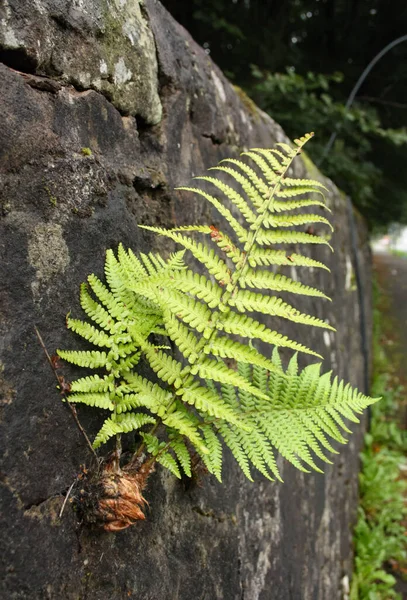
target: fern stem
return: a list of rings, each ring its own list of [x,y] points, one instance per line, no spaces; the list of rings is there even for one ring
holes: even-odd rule
[[[131,469],[135,464],[143,451],[145,446],[145,442],[143,441],[142,441],[137,449],[132,456],[127,466]],[[148,433],[153,436],[162,423],[161,419],[160,418],[150,430]],[[154,464],[155,460],[154,460],[152,464]]]
[[[280,186],[283,179],[294,160],[302,150],[304,143],[298,145],[294,155],[288,163],[287,165],[279,176],[272,189],[270,189],[269,196],[266,202],[266,206],[262,207],[262,211],[257,218],[255,224],[255,228],[248,246],[245,250],[245,254],[241,266],[234,271],[233,277],[234,281],[232,290],[229,295],[232,295],[236,289],[239,280],[245,268],[251,252],[256,241],[257,236],[262,226],[265,217],[270,208],[276,193]]]
[[[232,286],[229,290],[225,288],[221,296],[219,303],[224,305],[227,308],[223,314],[227,314],[231,310],[228,306],[228,300],[235,292],[238,286],[239,280],[246,266],[252,250],[266,214],[269,209],[282,180],[286,174],[294,159],[301,151],[303,146],[309,138],[302,143],[298,144],[294,155],[288,163],[280,175],[272,188],[270,188],[269,196],[265,202],[265,206],[257,218],[256,227],[253,233],[241,264],[237,267],[232,276]],[[195,364],[201,357],[204,349],[216,334],[216,324],[221,317],[220,313],[217,313],[211,323],[212,330],[209,335],[202,337],[197,346],[195,359],[190,362],[191,365]],[[184,376],[184,382],[188,376],[188,371]]]
[[[57,370],[47,350],[41,335],[37,327],[34,326],[35,331],[38,339],[46,357],[58,383],[58,386],[64,399],[66,404],[70,409],[75,422],[79,430],[83,436],[88,447],[93,456],[99,466],[100,460],[95,451],[85,431],[80,423],[76,410],[75,406],[69,402],[67,395],[64,389],[61,385],[63,382],[63,376],[62,378],[58,375]]]
[[[167,443],[156,455],[151,457],[145,464],[144,467],[149,470],[151,469],[155,462],[157,462],[160,456],[166,452],[171,446],[171,442],[167,442]]]
[[[255,223],[255,228],[252,234],[242,261],[235,270],[232,276],[231,289],[224,289],[220,298],[219,303],[225,305],[225,310],[223,314],[228,314],[230,310],[228,303],[229,298],[234,294],[238,286],[239,281],[247,264],[258,234],[262,226],[263,221],[269,210],[282,181],[293,161],[301,151],[303,146],[309,139],[308,137],[304,142],[298,144],[294,154],[288,162],[284,169],[279,176],[273,187],[269,188],[269,194]],[[195,357],[190,362],[190,366],[201,360],[203,352],[206,347],[217,333],[216,324],[221,318],[221,313],[216,314],[211,322],[211,329],[210,333],[202,337],[197,344]],[[130,461],[130,465],[134,464],[136,460],[140,455],[144,447],[144,441],[137,450]],[[182,379],[183,383],[188,379],[190,369],[185,369]],[[170,409],[176,400],[175,393],[173,397],[166,410]],[[157,422],[148,433],[153,434],[159,425]],[[157,457],[153,457],[152,464],[157,460]]]

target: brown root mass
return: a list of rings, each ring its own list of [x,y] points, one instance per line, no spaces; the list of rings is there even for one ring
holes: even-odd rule
[[[105,464],[101,472],[96,476],[91,477],[88,481],[84,481],[82,488],[79,493],[78,503],[83,520],[88,523],[103,527],[105,531],[114,532],[119,531],[133,525],[136,521],[146,519],[143,509],[147,503],[142,493],[146,485],[147,479],[152,469],[141,464],[137,472],[127,471],[125,466],[122,470],[118,465],[116,461],[112,460]]]

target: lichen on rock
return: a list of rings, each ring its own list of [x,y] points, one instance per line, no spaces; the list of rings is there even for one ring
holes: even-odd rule
[[[122,113],[141,117],[148,124],[155,125],[161,120],[162,108],[158,92],[158,69],[154,39],[141,0],[94,0],[84,3],[70,1],[61,3],[56,0],[38,0],[27,7],[25,0],[18,0],[12,4],[6,1],[0,14],[0,45],[3,49],[6,64],[21,71],[37,70],[37,74],[53,77],[82,89],[93,89],[106,95]],[[20,19],[22,13],[26,18]]]
[[[61,225],[52,223],[40,223],[34,229],[29,239],[28,248],[28,256],[29,262],[36,270],[36,275],[35,279],[32,283],[32,288],[34,299],[38,294],[41,285],[49,282],[53,276],[63,273],[70,262],[69,249],[63,237],[63,233]]]

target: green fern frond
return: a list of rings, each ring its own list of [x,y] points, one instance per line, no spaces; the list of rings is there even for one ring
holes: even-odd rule
[[[109,370],[111,368],[111,364],[108,359],[107,353],[98,351],[70,351],[57,349],[57,353],[60,358],[72,364],[82,367],[95,369],[104,367]]]
[[[229,258],[236,264],[243,264],[244,255],[242,251],[235,245],[228,235],[213,228],[210,233],[211,241]]]
[[[69,393],[69,402],[76,403],[82,403],[92,407],[95,407],[112,411],[114,410],[114,405],[108,393],[77,393],[79,394]]]
[[[285,227],[298,226],[306,224],[315,223],[321,223],[326,224],[333,232],[333,228],[329,220],[321,216],[315,214],[297,215],[277,215],[273,214],[273,215],[266,216],[263,222],[263,226],[267,228],[274,227]]]
[[[277,250],[264,249],[256,245],[253,246],[248,262],[251,267],[275,265],[286,266],[303,266],[311,268],[321,268],[330,272],[330,270],[326,265],[309,257],[293,253],[293,254],[288,255],[285,251]]]
[[[249,311],[258,312],[268,315],[276,316],[290,320],[294,322],[325,328],[335,331],[333,327],[324,321],[315,317],[302,313],[282,300],[281,298],[254,293],[247,290],[240,290],[237,294],[229,300],[229,304],[234,307],[240,312],[245,313]]]
[[[167,334],[185,358],[193,362],[197,359],[198,355],[196,354],[198,341],[195,335],[182,323],[169,311],[164,314],[164,321]]]
[[[253,372],[252,382],[265,392],[265,381],[269,381],[268,390],[269,400],[265,402],[252,397],[245,391],[239,394],[242,406],[247,412],[247,422],[251,427],[250,433],[240,433],[240,448],[244,448],[243,440],[260,431],[277,451],[301,471],[310,467],[314,470],[321,471],[314,459],[313,455],[326,462],[330,462],[323,451],[336,452],[327,438],[331,437],[341,443],[347,443],[340,430],[350,432],[341,415],[357,423],[357,415],[377,400],[365,396],[349,386],[338,382],[336,378],[331,382],[331,373],[320,375],[320,365],[311,365],[299,372],[295,355],[290,362],[284,377],[277,375],[267,377],[267,372],[258,367]],[[250,442],[246,442],[247,458],[262,472],[264,465],[260,462],[256,465],[253,456],[259,460],[257,455],[249,455]],[[276,349],[273,354],[273,362],[277,367],[281,367],[281,362]],[[249,375],[245,366],[245,374]]]
[[[215,197],[198,188],[186,187],[179,187],[178,190],[180,190],[192,192],[202,196],[212,204],[225,219],[230,225],[234,231],[238,239],[241,243],[245,243],[247,240],[247,231],[232,214],[230,210]]]
[[[266,160],[265,160],[255,152],[251,151],[242,153],[242,156],[246,156],[252,159],[254,163],[258,166],[261,172],[263,173],[268,184],[268,186],[273,186],[278,180],[278,175],[282,173],[284,169],[284,165],[275,158],[274,163],[271,167]]]
[[[253,386],[253,385],[236,371],[230,368],[222,361],[218,361],[207,358],[203,358],[195,365],[191,369],[191,374],[198,374],[203,379],[208,379],[216,382],[220,382],[228,384],[249,392],[257,396],[262,397],[265,395]]]
[[[232,359],[239,362],[246,363],[259,366],[272,371],[278,370],[273,362],[265,357],[254,348],[246,344],[242,344],[227,337],[217,336],[212,338],[209,344],[205,346],[204,353],[225,358]]]
[[[327,187],[318,180],[305,179],[301,179],[285,177],[283,183],[284,187],[295,188],[303,190],[305,189],[307,191],[301,193],[317,192],[319,190],[322,194],[329,191]]]
[[[201,243],[198,243],[191,239],[170,230],[166,230],[162,228],[147,226],[138,226],[144,229],[155,232],[161,235],[168,237],[183,246],[192,253],[195,258],[208,269],[209,273],[218,280],[228,281],[230,278],[230,273],[225,262],[217,256],[213,249],[210,250]]]
[[[240,444],[242,449],[246,454],[248,459],[253,466],[268,479],[272,480],[276,477],[281,480],[274,455],[268,439],[260,430],[252,430],[249,434],[243,431],[239,431]]]
[[[178,388],[182,385],[182,378],[181,373],[183,369],[183,365],[166,353],[160,350],[157,350],[152,344],[145,342],[142,347],[144,353],[152,370],[166,383],[175,387]]]
[[[112,392],[114,388],[114,378],[111,374],[102,378],[97,374],[78,379],[71,384],[71,392],[91,393],[108,392]]]
[[[156,455],[156,459],[161,465],[167,469],[174,475],[179,479],[181,479],[181,473],[178,465],[176,461],[172,455],[168,452],[161,452]]]
[[[89,285],[96,296],[106,307],[114,319],[122,320],[128,316],[128,312],[124,304],[116,299],[113,293],[109,290],[107,286],[102,283],[94,274],[88,275],[88,281]]]
[[[287,159],[287,155],[275,148],[273,149],[266,149],[254,148],[251,150],[251,154],[256,154],[266,159],[272,169],[276,173],[280,173],[286,164]]]
[[[242,422],[240,412],[231,409],[222,399],[220,395],[206,387],[200,386],[193,387],[185,388],[182,398],[183,402],[194,406],[200,412],[216,418],[233,424],[239,427],[247,428],[249,427]]]
[[[255,222],[256,216],[249,206],[246,200],[237,192],[230,186],[219,180],[213,177],[205,176],[200,176],[193,179],[206,181],[211,183],[224,193],[227,198],[237,207],[241,214],[249,225]]]
[[[90,318],[100,326],[112,334],[124,331],[125,327],[123,323],[118,323],[106,309],[92,298],[88,291],[88,286],[85,284],[81,284],[80,301],[82,308],[89,318]]]
[[[289,339],[289,338],[269,329],[263,324],[245,315],[237,315],[236,313],[230,312],[224,316],[217,324],[217,328],[227,333],[251,339],[258,339],[272,345],[286,347],[322,358],[320,355],[303,345]]]
[[[92,343],[97,346],[104,347],[111,347],[113,343],[112,337],[98,329],[89,323],[85,321],[67,318],[67,328],[73,331],[88,341]]]
[[[122,413],[131,411],[137,408],[143,407],[147,409],[154,414],[158,414],[161,408],[153,394],[145,393],[128,393],[124,394],[117,399],[115,403],[115,410],[117,415]]]
[[[300,200],[291,200],[293,201],[285,200],[284,201],[274,200],[272,210],[276,213],[290,211],[300,208],[304,208],[310,206],[319,206],[330,213],[332,212],[326,204],[324,200],[308,199],[304,199]],[[280,194],[281,192],[277,193]]]
[[[114,368],[118,375],[119,374],[124,373],[133,368],[140,362],[141,354],[142,352],[138,351],[133,353],[129,352],[126,356],[119,360],[115,362]]]
[[[126,384],[122,386],[119,390],[123,390],[124,393],[132,392],[136,392],[140,394],[140,396],[151,398],[151,405],[158,407],[165,407],[170,404],[172,397],[171,392],[161,387],[156,383],[152,382],[138,374],[133,372],[124,373]]]
[[[160,300],[166,307],[169,310],[180,319],[201,333],[208,327],[212,317],[212,313],[210,309],[202,303],[182,293],[175,290],[162,290],[160,296]]]
[[[259,270],[247,269],[244,274],[240,278],[239,283],[240,287],[244,288],[248,287],[252,288],[287,292],[304,295],[324,298],[329,300],[331,299],[318,289],[307,286],[299,282],[285,276],[279,274],[275,274],[269,271],[263,270]]]
[[[115,255],[112,250],[107,250],[106,254],[105,269],[105,277],[111,291],[116,300],[123,303],[128,308],[134,309],[136,299],[134,294],[128,287],[129,274],[123,254],[127,259],[127,256],[121,243],[118,249],[118,259]]]
[[[287,157],[291,158],[293,154],[293,150],[291,146],[288,144],[284,142],[277,142],[275,145],[279,147],[283,150],[284,150],[285,154],[283,160],[283,164],[287,159]],[[301,140],[295,140],[295,142],[301,142]]]
[[[231,176],[235,181],[239,183],[250,201],[257,210],[262,207],[264,203],[264,199],[262,195],[258,191],[254,185],[242,174],[230,167],[225,167],[221,163],[217,166],[207,170],[214,170],[223,172]]]
[[[228,446],[232,453],[239,466],[247,478],[251,481],[253,481],[250,471],[250,462],[246,452],[242,447],[239,432],[234,430],[231,426],[226,423],[221,423],[219,426],[219,431],[226,445]]]
[[[210,425],[202,425],[201,428],[205,439],[207,452],[205,458],[205,463],[210,473],[214,474],[218,481],[222,482],[222,446],[218,437]]]
[[[126,433],[137,430],[146,425],[151,424],[155,424],[156,420],[152,417],[143,413],[125,413],[122,415],[118,415],[115,421],[110,418],[106,419],[102,427],[99,431],[93,443],[93,447],[96,449],[102,444],[107,442],[110,438],[122,433]]]
[[[169,434],[170,446],[177,458],[179,462],[182,469],[187,477],[192,477],[191,464],[191,458],[190,453],[188,449],[183,440],[182,436],[175,432]]]
[[[313,234],[294,229],[313,223],[333,229],[325,215],[317,214],[318,208],[328,211],[324,199],[325,186],[314,180],[288,178],[287,173],[293,160],[312,135],[308,134],[291,145],[280,143],[274,150],[252,149],[235,158],[227,158],[211,170],[227,181],[211,175],[196,177],[197,187],[202,182],[214,193],[196,187],[184,186],[178,189],[203,197],[219,214],[220,221],[227,224],[227,234],[213,225],[182,225],[171,230],[150,226],[141,228],[166,237],[182,247],[167,260],[157,253],[136,254],[120,245],[117,252],[106,252],[105,283],[92,274],[81,288],[81,305],[90,322],[67,318],[68,327],[94,345],[102,347],[107,351],[58,351],[61,357],[76,365],[106,371],[78,379],[72,383],[68,401],[98,407],[111,411],[94,440],[94,448],[121,434],[136,431],[144,441],[136,456],[144,449],[178,478],[182,472],[191,477],[191,451],[200,455],[209,472],[221,480],[222,466],[222,439],[249,480],[253,467],[270,479],[281,479],[276,462],[278,452],[301,471],[320,470],[319,461],[330,462],[325,453],[335,451],[331,441],[347,442],[343,434],[349,432],[347,421],[358,422],[358,414],[374,401],[327,374],[320,375],[320,365],[312,365],[299,372],[296,354],[284,371],[277,349],[270,358],[252,346],[252,340],[318,356],[316,352],[255,319],[253,313],[282,318],[296,323],[334,330],[330,325],[269,292],[327,298],[322,291],[281,274],[260,268],[273,265],[327,269],[323,262],[270,245],[329,245],[330,233]],[[142,359],[153,373],[154,383],[136,371]],[[205,238],[210,247],[198,240]],[[235,337],[246,338],[246,344]]]
[[[241,160],[235,159],[227,158],[218,163],[221,165],[225,163],[231,164],[237,167],[244,173],[246,181],[249,181],[254,187],[257,193],[256,196],[259,202],[260,198],[264,201],[270,193],[269,187],[265,180],[257,174],[255,170],[253,169],[246,163]]]
[[[155,456],[166,447],[166,443],[164,441],[160,441],[157,436],[148,432],[140,432],[140,436],[143,440],[146,446],[147,452],[153,456]]]
[[[326,238],[324,237],[304,232],[277,230],[262,230],[256,238],[256,243],[262,246],[264,245],[277,244],[297,244],[297,243],[326,245],[333,251],[332,247]]]
[[[192,414],[184,409],[183,411],[179,405],[177,410],[168,415],[163,419],[163,423],[170,428],[176,430],[181,435],[187,437],[196,448],[201,452],[208,453],[208,450],[201,437],[199,434],[197,426],[197,421]]]
[[[205,302],[209,308],[213,309],[220,304],[222,293],[222,288],[208,279],[203,275],[194,272],[190,270],[186,270],[186,271],[174,273],[173,274],[169,283],[169,287],[173,286],[174,288],[197,297]]]

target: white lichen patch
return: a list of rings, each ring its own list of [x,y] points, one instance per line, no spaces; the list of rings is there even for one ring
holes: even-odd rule
[[[21,45],[13,29],[11,24],[12,18],[12,12],[8,1],[4,0],[3,7],[5,18],[0,19],[0,44],[4,47],[10,49],[18,49]]]
[[[101,75],[107,75],[108,71],[108,66],[105,60],[102,59],[100,62],[100,71]]]
[[[242,121],[246,126],[249,122],[249,120],[245,112],[246,111],[240,110],[240,116]]]
[[[336,581],[337,586],[339,583],[340,569],[339,565],[340,549],[340,544],[341,538],[339,530],[333,529],[331,525],[335,516],[332,510],[332,506],[330,500],[334,492],[330,491],[328,495],[328,483],[325,483],[326,493],[326,500],[315,540],[315,547],[321,550],[321,560],[323,555],[325,559],[322,563],[322,567],[319,574],[319,580],[320,588],[325,590],[332,589],[332,580]]]
[[[230,115],[226,115],[226,118],[229,129],[232,133],[235,133],[235,128],[233,120],[231,116]]]
[[[126,21],[123,25],[122,30],[123,34],[129,39],[132,46],[134,46],[140,42],[144,42],[143,41],[140,37],[138,28],[136,27],[134,23]]]
[[[351,259],[349,255],[346,255],[345,260],[346,269],[345,280],[345,290],[350,291],[352,286],[352,281],[353,269]]]
[[[297,271],[296,271],[295,267],[291,267],[290,272],[291,273],[291,277],[294,281],[298,281]]]
[[[0,22],[2,28],[4,27],[3,37],[2,44],[5,48],[12,49],[16,49],[20,47],[20,46],[19,42],[13,30],[7,27],[4,19],[3,18]]]
[[[31,286],[35,300],[38,299],[39,290],[41,284],[47,283],[55,276],[64,272],[70,261],[69,249],[63,237],[62,225],[53,223],[40,223],[34,227],[28,243],[28,257],[29,263],[36,271],[35,279]]]
[[[227,102],[226,101],[226,93],[223,85],[222,82],[214,70],[211,71],[211,76],[217,93],[223,103]]]
[[[131,80],[132,76],[131,70],[127,68],[123,57],[121,57],[114,67],[114,83],[119,86],[122,85]]]
[[[256,541],[258,551],[256,560],[252,562],[244,562],[244,569],[245,577],[244,581],[245,597],[250,598],[252,600],[257,600],[261,597],[266,585],[267,576],[277,557],[272,549],[277,547],[281,540],[281,517],[280,498],[278,488],[266,490],[273,499],[274,515],[264,512],[243,510],[244,524],[240,538],[239,547],[239,554],[243,563],[248,552],[248,548]],[[261,484],[259,492],[262,498],[264,493],[263,487],[268,484]]]
[[[90,87],[91,83],[91,74],[88,72],[79,72],[76,78],[79,84],[85,88]]]
[[[146,123],[153,125],[159,123],[162,117],[162,106],[158,91],[158,67],[155,41],[148,17],[142,9],[143,0],[73,0],[55,3],[55,15],[68,24],[62,37],[58,19],[51,18],[48,3],[43,0],[32,0],[28,3],[33,10],[27,10],[23,25],[10,0],[2,0],[0,19],[0,44],[3,48],[20,49],[29,54],[35,50],[37,60],[45,72],[51,67],[60,74],[61,80],[84,90],[93,89],[104,94],[122,113],[142,117]]]

